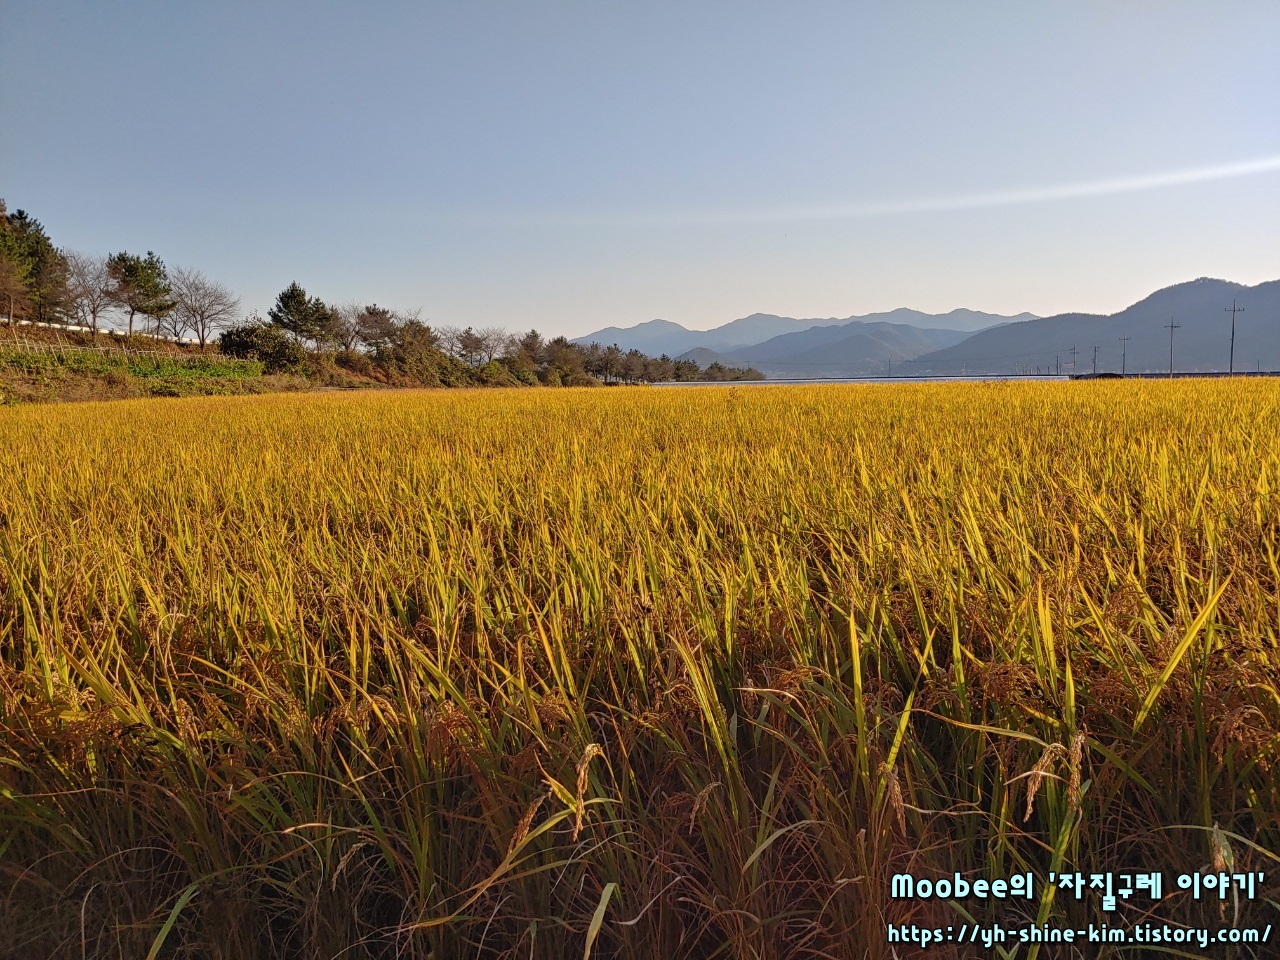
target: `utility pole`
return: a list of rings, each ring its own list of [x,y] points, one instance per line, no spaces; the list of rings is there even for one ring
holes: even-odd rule
[[[1059,354],[1055,353],[1055,375],[1060,375],[1060,365]]]
[[[1131,338],[1127,336],[1118,338],[1122,343],[1122,376],[1124,376],[1126,372],[1127,343]]]
[[[1094,344],[1093,349],[1093,355],[1092,372],[1096,377],[1097,371],[1097,354],[1098,346]]]
[[[1181,326],[1173,322],[1173,318],[1171,318],[1171,323],[1165,327],[1170,330],[1170,360],[1169,377],[1172,378],[1174,369],[1174,331]]]
[[[892,378],[892,360],[890,356],[887,361],[888,367],[887,378]]]
[[[1233,375],[1234,356],[1235,319],[1237,312],[1244,312],[1244,307],[1237,307],[1235,298],[1229,311],[1225,307],[1223,312],[1230,312],[1232,316],[1232,320],[1229,365],[1229,375]]]
[[[1076,361],[1077,349],[1074,344],[1071,349],[1071,366],[1072,372],[1074,375],[1076,368]]]

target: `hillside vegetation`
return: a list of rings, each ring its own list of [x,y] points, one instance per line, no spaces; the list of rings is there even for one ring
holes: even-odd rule
[[[503,327],[467,328],[422,321],[420,309],[394,310],[366,302],[329,303],[293,282],[278,294],[265,319],[255,311],[244,317],[240,299],[230,288],[192,267],[169,267],[155,252],[96,255],[56,247],[43,224],[24,209],[11,212],[0,198],[0,404],[30,401],[264,392],[338,387],[587,386],[675,381],[738,381],[764,378],[757,370],[711,362],[704,368],[693,362],[611,345],[579,345],[562,336],[545,339],[536,330],[516,335]],[[212,352],[250,365],[203,359]]]
[[[885,923],[982,920],[1257,925],[1273,922],[1279,844],[1280,390],[1274,382],[1123,382],[774,388],[767,390],[452,391],[207,398],[0,409],[0,953],[9,956],[691,958],[891,957]],[[1164,871],[1165,899],[1126,901],[1104,918],[1095,899],[1040,893],[1049,871],[1137,868]],[[890,901],[889,876],[908,869],[921,876],[1037,877],[1031,901]],[[1256,900],[1192,900],[1171,878],[1220,866],[1267,874]],[[930,956],[973,956],[946,944]]]
[[[263,363],[173,347],[142,338],[96,344],[92,338],[25,330],[20,337],[7,337],[0,330],[0,405],[27,402],[118,399],[154,396],[185,396],[215,394],[256,393],[305,388],[310,385],[304,377],[285,374],[265,375]]]
[[[97,335],[55,326],[14,325],[0,328],[0,405],[13,403],[392,387],[471,387],[594,386],[638,382],[760,379],[758,372],[639,355],[586,349],[555,341],[544,343],[536,334],[517,339],[501,355],[487,362],[466,362],[441,350],[437,341],[422,336],[423,326],[392,327],[396,337],[369,350],[337,350],[305,345],[270,325],[248,324],[226,330],[216,346],[201,347],[150,336]]]

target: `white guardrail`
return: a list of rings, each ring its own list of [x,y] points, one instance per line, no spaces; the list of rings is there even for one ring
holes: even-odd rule
[[[10,318],[0,316],[0,323],[10,326],[28,326],[59,331],[94,333],[91,327],[40,322],[20,319],[15,321]],[[172,338],[159,334],[136,331],[132,336],[139,336],[171,343],[199,345],[199,338]],[[98,333],[121,337],[129,336],[128,332],[104,327],[99,329]]]

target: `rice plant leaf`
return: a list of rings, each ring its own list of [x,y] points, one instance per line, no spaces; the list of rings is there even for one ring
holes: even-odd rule
[[[183,909],[197,893],[200,883],[196,881],[188,885],[181,893],[151,945],[146,960],[156,960],[167,938]]]
[[[777,829],[758,846],[742,867],[740,871],[741,875],[745,875],[758,858],[765,853],[775,840],[792,831],[802,827],[819,823],[819,821],[808,819],[789,824]]]
[[[609,902],[617,888],[617,882],[610,882],[605,885],[589,926],[587,932],[583,956],[583,960],[589,960],[594,942],[602,926]]]
[[[1230,582],[1231,578],[1229,574],[1221,586],[1205,605],[1192,623],[1179,643],[1159,676],[1148,692],[1134,720],[1133,729],[1135,733],[1149,714],[1157,699],[1199,633],[1212,615],[1220,598]]]

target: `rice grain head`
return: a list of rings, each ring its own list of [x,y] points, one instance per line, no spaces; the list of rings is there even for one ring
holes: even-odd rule
[[[576,841],[582,829],[585,810],[584,798],[589,782],[589,764],[593,758],[603,755],[604,751],[598,744],[592,743],[587,745],[582,756],[576,766],[575,827],[572,840]]]

